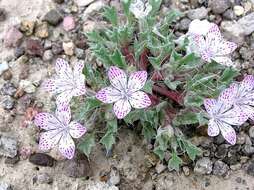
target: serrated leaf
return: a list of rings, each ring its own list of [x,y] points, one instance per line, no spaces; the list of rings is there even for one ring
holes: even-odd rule
[[[148,80],[143,88],[143,91],[149,94],[152,94],[153,81],[149,80]]]
[[[149,141],[155,137],[156,136],[156,132],[152,125],[150,125],[150,124],[146,122],[143,124],[142,133],[147,141]]]
[[[173,90],[176,90],[177,86],[181,84],[183,82],[179,81],[171,81],[168,79],[167,78],[164,82],[167,86],[169,88]]]
[[[187,144],[186,144],[185,148],[189,158],[193,161],[195,160],[197,156],[201,154],[201,150],[197,147],[190,143],[189,143]]]
[[[170,160],[168,162],[168,167],[171,171],[172,169],[178,171],[179,171],[180,167],[182,163],[182,161],[180,157],[174,152],[172,152],[172,156]]]
[[[163,160],[164,159],[164,155],[165,155],[164,151],[159,148],[161,147],[157,147],[152,151],[161,159],[159,160]]]
[[[173,123],[175,126],[186,125],[194,124],[199,123],[199,121],[196,113],[192,112],[184,112],[186,113],[182,113],[178,115],[174,118]]]
[[[113,64],[114,65],[124,69],[127,68],[127,65],[125,61],[124,57],[118,49],[114,51],[114,52],[110,57],[111,60]]]
[[[100,143],[104,145],[108,153],[112,148],[113,144],[115,144],[115,134],[111,132],[107,133],[101,138]]]
[[[239,72],[238,71],[233,69],[234,68],[226,68],[223,72],[221,77],[220,78],[220,82],[227,84],[228,84],[233,81],[234,77],[238,76],[239,74]]]
[[[104,8],[103,16],[114,26],[116,26],[118,22],[117,12],[115,8],[116,7],[110,7],[108,6]]]
[[[93,147],[95,146],[95,139],[94,134],[86,134],[79,145],[78,144],[78,149],[81,151],[89,158],[89,156]]]
[[[142,112],[141,114],[141,110],[134,110],[130,112],[124,119],[124,121],[128,124],[132,124],[136,121],[140,119]]]
[[[188,94],[187,94],[184,99],[184,105],[187,107],[200,107],[203,103],[204,99],[203,97],[196,94],[190,94],[192,93]]]

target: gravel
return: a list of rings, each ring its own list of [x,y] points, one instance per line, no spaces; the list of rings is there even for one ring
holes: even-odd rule
[[[229,170],[229,169],[228,165],[223,162],[219,160],[215,162],[214,165],[213,170],[213,174],[216,175],[225,177],[227,174]]]
[[[202,158],[198,160],[197,161],[194,168],[194,172],[197,174],[210,174],[212,171],[213,164],[211,160],[209,158],[205,157],[203,158]]]
[[[9,157],[13,158],[17,155],[17,151],[18,147],[17,148],[17,143],[16,139],[15,139],[12,137],[6,134],[1,134],[0,132],[0,155]]]
[[[199,8],[188,11],[187,15],[189,19],[190,18],[191,20],[198,19],[203,19],[207,18],[208,14],[208,10],[204,7],[200,7],[202,8]]]

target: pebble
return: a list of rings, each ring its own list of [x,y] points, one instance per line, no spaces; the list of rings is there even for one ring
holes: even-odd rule
[[[74,54],[74,50],[75,46],[73,42],[63,42],[63,49],[66,55],[72,56]]]
[[[5,82],[7,83],[4,83],[1,89],[1,94],[4,95],[14,96],[17,90],[17,89],[14,84],[10,82]]]
[[[247,136],[244,132],[240,132],[237,137],[237,141],[236,144],[239,145],[243,145],[245,143]]]
[[[55,160],[50,156],[46,154],[42,153],[36,153],[32,155],[29,158],[29,162],[30,162],[36,165],[40,166],[44,166],[47,167],[45,166],[52,167],[54,164]]]
[[[213,12],[213,13],[217,14],[221,14],[227,10],[229,7],[230,9],[231,4],[230,0],[209,0],[208,6],[210,7]]]
[[[246,169],[247,174],[253,176],[254,176],[254,161],[252,161],[254,160],[250,161]]]
[[[74,0],[74,1],[79,7],[83,7],[87,6],[96,0],[84,0],[86,1],[82,0]]]
[[[185,176],[189,176],[190,174],[190,170],[188,166],[184,166],[182,169]]]
[[[62,53],[63,51],[62,43],[60,42],[58,43],[56,43],[52,44],[52,51],[54,55],[58,55]]]
[[[11,185],[3,181],[0,181],[0,190],[13,190],[13,189]]]
[[[198,160],[197,161],[194,168],[194,172],[197,174],[210,174],[212,171],[213,164],[211,160],[209,158],[205,157],[203,158],[202,158]]]
[[[52,42],[50,40],[46,39],[44,43],[44,49],[47,49],[45,50],[50,49],[52,48]]]
[[[230,165],[230,169],[234,171],[240,170],[241,168],[241,164],[239,162],[238,164]]]
[[[234,10],[235,15],[239,16],[243,15],[245,11],[243,7],[238,5],[237,5],[233,7],[233,12]]]
[[[5,10],[6,9],[0,8],[0,22],[2,22],[6,20],[6,16],[7,14]]]
[[[84,50],[79,48],[75,48],[75,55],[78,57],[76,58],[82,59],[80,58],[84,58],[85,54]]]
[[[233,11],[230,9],[226,10],[223,14],[223,17],[228,20],[235,20],[236,19],[236,15],[235,15],[234,11]]]
[[[57,11],[59,10],[53,9],[51,10],[44,16],[43,21],[46,21],[50,24],[54,26],[57,26],[63,19],[62,15]]]
[[[0,77],[7,69],[8,71],[9,66],[7,62],[5,61],[1,63],[0,66]]]
[[[83,19],[86,20],[90,15],[94,14],[94,13],[99,11],[107,5],[102,1],[97,1],[93,3],[88,6],[85,10],[83,14]]]
[[[84,22],[83,27],[83,32],[85,33],[92,32],[96,27],[96,22],[90,20],[86,20],[88,21]]]
[[[10,80],[12,79],[12,75],[13,76],[11,71],[9,70],[5,71],[3,74],[3,78],[5,81]]]
[[[189,29],[189,26],[191,22],[191,20],[187,18],[183,18],[180,22],[178,26],[179,30],[186,31]]]
[[[237,22],[242,28],[244,32],[244,36],[245,34],[246,36],[252,34],[250,33],[254,32],[254,12],[251,13],[239,19]]]
[[[19,45],[23,37],[23,34],[15,27],[13,26],[9,28],[5,35],[4,39],[4,43],[6,47],[15,47]]]
[[[161,162],[157,162],[155,169],[157,174],[159,174],[166,170],[167,167],[162,163]]]
[[[44,22],[40,23],[36,25],[35,34],[36,37],[41,38],[43,39],[48,37],[49,35],[48,27],[48,23],[47,22]]]
[[[225,177],[227,174],[229,170],[229,169],[228,165],[223,162],[219,160],[215,162],[214,165],[213,170],[213,174],[216,175]]]
[[[119,170],[118,172],[116,168],[112,168],[109,175],[109,180],[108,181],[109,185],[118,185],[120,182],[120,175]]]
[[[32,35],[34,31],[35,23],[36,22],[28,20],[24,20],[21,22],[20,29],[26,36],[28,36]]]
[[[208,14],[208,10],[204,7],[200,7],[200,8],[190,10],[190,12],[189,10],[187,14],[188,18],[190,18],[192,20],[199,19],[203,19],[207,18]]]
[[[14,108],[15,103],[14,99],[10,96],[6,95],[8,96],[3,96],[2,99],[1,103],[2,107],[6,110],[10,110]]]
[[[18,58],[25,54],[25,48],[23,47],[16,47],[14,51],[14,55],[17,59]]]
[[[46,50],[43,55],[43,61],[51,61],[52,60],[54,55],[53,54],[52,50]]]
[[[20,161],[20,157],[17,155],[13,158],[7,157],[4,162],[5,162],[5,164],[9,166],[13,166]]]
[[[247,144],[245,144],[243,148],[243,150],[242,150],[245,155],[250,156],[253,154],[254,154],[254,146]]]
[[[251,126],[249,129],[248,133],[250,138],[254,139],[254,126]]]
[[[27,79],[28,78],[30,69],[28,64],[23,64],[21,67],[21,71],[19,75],[19,79]]]
[[[21,80],[19,84],[19,88],[23,89],[26,93],[34,93],[36,90],[36,88],[31,81],[25,80]]]
[[[66,16],[63,21],[63,27],[65,31],[70,31],[74,29],[75,27],[75,20],[73,16]]]
[[[2,134],[0,132],[0,155],[13,158],[17,155],[17,150],[18,150],[16,138],[15,140],[14,138],[9,136],[10,135]]]
[[[60,4],[64,3],[64,0],[54,0],[55,3]]]
[[[32,39],[28,39],[26,42],[26,51],[29,55],[36,56],[43,56],[43,52],[44,50],[42,44],[41,46],[41,41]]]
[[[53,178],[47,173],[43,173],[39,174],[32,179],[39,184],[49,184],[53,183]]]
[[[221,144],[223,145],[219,145],[215,153],[215,157],[220,158],[225,158],[228,152],[229,145],[227,144]]]

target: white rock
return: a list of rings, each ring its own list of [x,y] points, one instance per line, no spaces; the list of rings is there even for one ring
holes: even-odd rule
[[[36,90],[36,88],[31,81],[25,80],[21,80],[19,86],[21,88],[27,93],[34,93]]]
[[[234,5],[234,9],[233,7],[235,15],[239,16],[243,15],[245,11],[243,7],[238,5],[236,5],[235,7]]]
[[[63,48],[66,55],[72,56],[74,53],[75,46],[73,42],[67,42],[65,43],[64,41],[63,46]]]
[[[92,3],[94,0],[75,0],[75,2],[79,7],[86,6]]]
[[[245,16],[238,20],[238,24],[240,24],[240,25],[244,31],[244,33],[246,36],[252,34],[250,33],[254,32],[254,12],[252,13],[251,13]]]
[[[7,62],[4,62],[0,64],[0,76],[7,70],[8,70],[9,67]]]
[[[97,2],[90,4],[86,9],[83,14],[85,20],[86,19],[87,19],[89,15],[100,10],[101,9],[107,5],[105,3],[101,1],[97,1]]]

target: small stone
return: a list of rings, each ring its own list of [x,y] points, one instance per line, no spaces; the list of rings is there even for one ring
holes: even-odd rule
[[[234,171],[240,170],[241,168],[241,164],[240,163],[238,164],[230,165],[230,169]]]
[[[236,5],[236,7],[235,5],[233,9],[235,14],[235,15],[239,16],[243,15],[245,11],[243,7],[238,5]]]
[[[179,30],[186,31],[189,29],[189,26],[191,22],[191,20],[187,18],[183,18],[180,22],[178,28],[179,26]]]
[[[7,71],[9,67],[8,63],[4,61],[4,62],[0,64],[0,76],[6,71]]]
[[[29,39],[26,42],[26,51],[29,55],[36,56],[43,56],[43,52],[44,52],[43,46],[42,46],[40,41],[39,40]]]
[[[111,185],[118,185],[120,182],[120,177],[119,170],[118,172],[116,168],[112,168],[110,174],[109,175],[109,179],[108,183]]]
[[[10,166],[14,166],[17,162],[18,163],[20,159],[18,155],[17,155],[13,158],[7,157],[5,160],[5,164]]]
[[[254,32],[254,12],[252,13],[251,13],[239,19],[237,22],[242,28],[244,32],[244,36],[245,34],[246,36],[252,34],[250,33]]]
[[[216,152],[215,153],[215,157],[220,158],[225,158],[228,152],[229,145],[227,144],[221,144],[223,145],[219,145]]]
[[[23,89],[26,93],[34,93],[36,90],[36,88],[31,81],[25,80],[21,80],[19,86],[19,88]]]
[[[60,4],[64,3],[64,0],[54,0],[55,3]]]
[[[209,158],[205,157],[203,158],[202,158],[198,160],[197,160],[196,164],[194,168],[194,172],[198,174],[210,174],[212,171],[213,164],[211,160]]]
[[[34,30],[35,24],[35,22],[33,21],[25,20],[21,22],[20,29],[23,33],[25,33],[26,36],[28,36],[32,35]]]
[[[54,26],[57,26],[63,19],[62,15],[55,9],[50,10],[45,16],[44,15],[43,21],[46,21],[50,24]]]
[[[13,79],[12,78],[12,72],[9,70],[5,71],[3,74],[3,78],[5,81]]]
[[[254,139],[254,126],[251,126],[249,129],[248,134],[249,132],[249,137],[253,139]]]
[[[246,169],[247,174],[253,176],[254,176],[254,161],[250,161]]]
[[[67,43],[63,42],[63,49],[66,55],[72,56],[74,54],[74,50],[75,46],[73,42],[65,42]]]
[[[22,37],[23,39],[23,34],[15,27],[13,26],[11,27],[10,27],[5,35],[4,39],[4,43],[6,47],[15,47],[19,45],[21,41]]]
[[[230,0],[209,0],[208,6],[211,7],[212,11],[216,14],[221,14],[227,10],[229,7],[230,9],[231,4]]]
[[[94,14],[94,13],[99,11],[107,5],[102,1],[97,1],[93,3],[88,6],[85,10],[83,14],[84,20],[86,20],[90,15]]]
[[[36,153],[32,155],[29,158],[29,162],[30,162],[36,165],[41,166],[45,166],[52,167],[54,164],[55,160],[50,156],[46,154],[42,153]]]
[[[5,82],[1,89],[1,94],[4,95],[14,96],[17,90],[17,89],[14,84],[10,82],[6,82],[6,84]]]
[[[48,37],[49,35],[48,29],[48,25],[47,22],[44,22],[40,23],[36,25],[35,36],[39,38],[42,38],[43,39]]]
[[[216,175],[225,177],[227,174],[229,169],[228,165],[223,162],[219,160],[215,162],[214,165],[213,170],[213,174]]]
[[[183,169],[183,172],[185,176],[189,176],[190,175],[190,171],[189,167],[185,166],[181,169]]]
[[[239,145],[243,145],[245,143],[246,139],[246,134],[244,132],[240,132],[238,136],[237,135],[237,140],[236,144]]]
[[[157,162],[155,169],[157,174],[159,174],[163,172],[167,167],[162,163],[161,162]]]
[[[208,10],[204,7],[200,7],[202,8],[199,8],[188,11],[187,15],[189,19],[190,18],[192,20],[199,19],[203,19],[207,18],[208,14]]]
[[[254,154],[254,146],[246,144],[245,144],[243,148],[243,153],[248,156],[252,156],[250,155]]]
[[[84,58],[85,54],[83,49],[77,48],[75,48],[75,55],[78,56],[76,57],[80,59]]]
[[[40,184],[51,184],[53,182],[53,178],[47,173],[43,173],[39,174],[36,176],[35,177],[37,183]]]
[[[25,54],[25,48],[23,47],[16,47],[14,52],[14,56],[17,58],[18,58]]]
[[[10,184],[3,182],[5,181],[0,181],[0,190],[13,190],[12,186]]]
[[[88,20],[89,21],[84,22],[83,27],[83,32],[85,32],[85,33],[93,31],[96,27],[96,22]]]
[[[223,17],[228,20],[235,20],[236,19],[236,15],[235,15],[234,11],[233,11],[230,9],[226,10],[223,14]]]
[[[0,155],[9,157],[14,158],[17,154],[17,142],[14,138],[7,135],[3,134],[0,133]]]
[[[52,50],[46,50],[44,53],[43,57],[43,61],[51,61],[52,60],[54,55],[53,54]]]
[[[75,21],[74,17],[70,16],[66,16],[63,21],[63,27],[65,31],[70,31],[74,29],[75,27]]]
[[[44,43],[44,48],[45,50],[53,48],[52,47],[52,42],[51,41],[46,39]]]
[[[6,20],[6,16],[7,14],[5,10],[6,9],[0,8],[0,22],[2,22]]]
[[[52,44],[52,51],[54,55],[58,55],[62,53],[63,51],[62,43],[56,43]]]
[[[24,63],[21,67],[21,71],[19,75],[19,79],[23,79],[21,80],[26,79],[27,79],[29,75],[29,71],[30,71],[29,65],[25,64]]]
[[[8,96],[3,96],[2,98],[2,102],[1,103],[2,107],[6,110],[10,110],[14,108],[15,103],[14,99],[10,96],[6,95]]]
[[[84,0],[86,1],[82,0],[74,0],[74,1],[79,7],[83,7],[87,6],[93,2],[94,1],[96,0]]]

